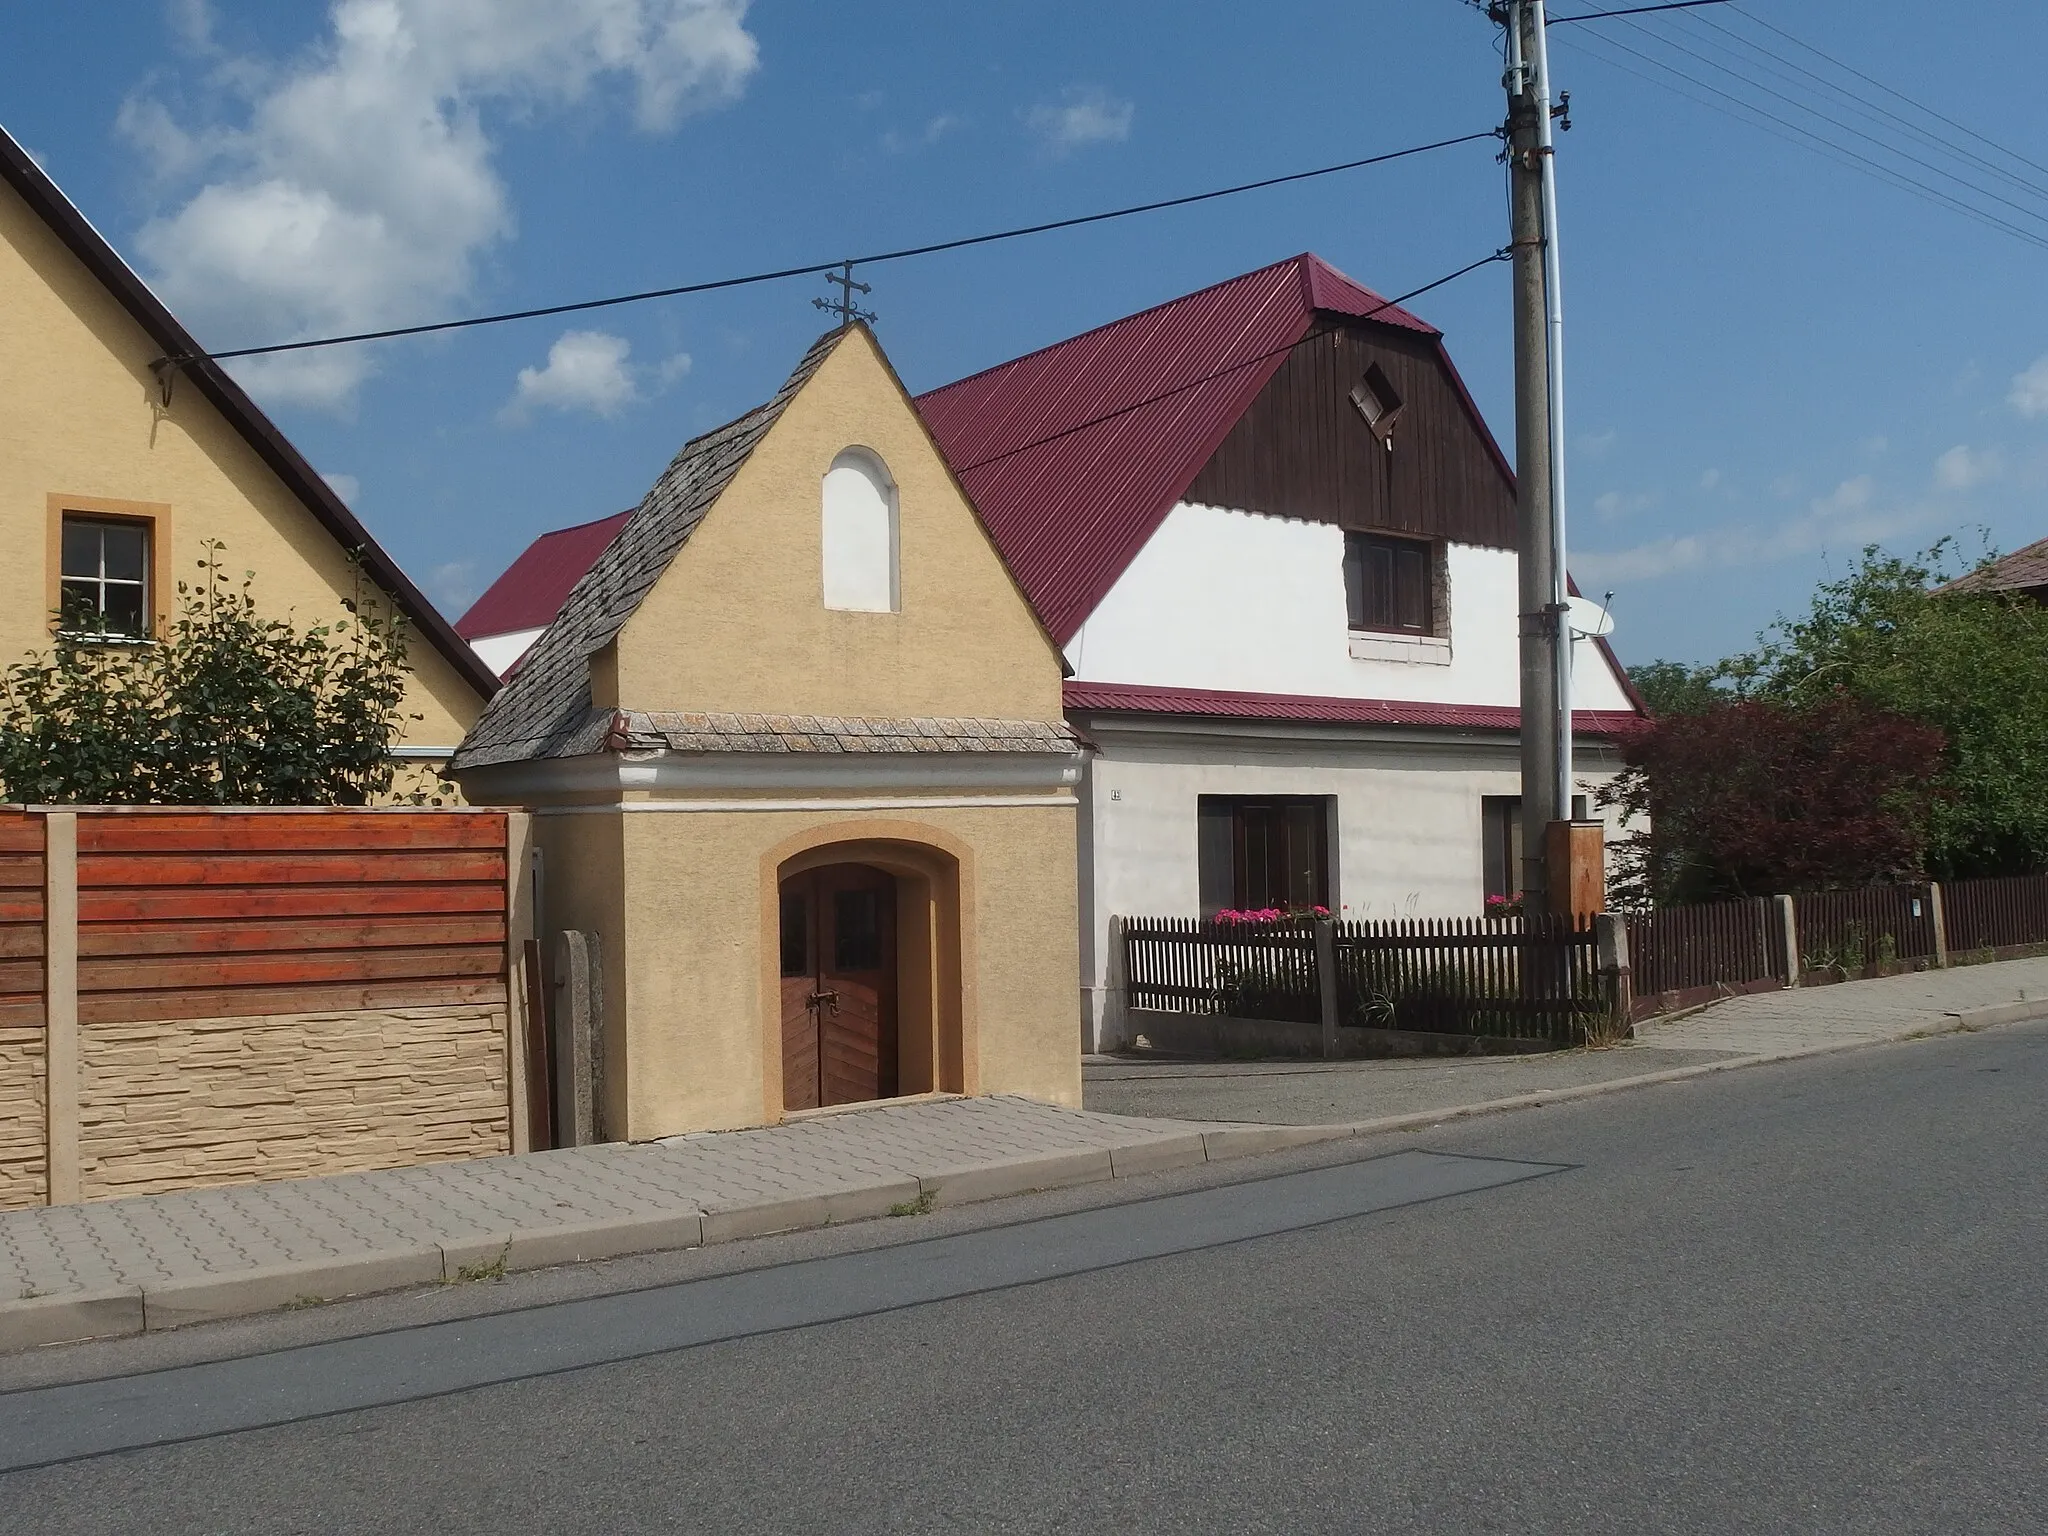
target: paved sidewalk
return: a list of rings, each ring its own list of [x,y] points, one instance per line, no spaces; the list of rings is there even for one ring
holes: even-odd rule
[[[1726,1050],[1748,1055],[1899,1037],[1932,1028],[1959,1027],[1945,1018],[2035,1002],[2048,1015],[2048,958],[2032,958],[1734,998],[1670,1022],[1652,1022],[1638,1029],[1640,1040],[1658,1048]]]
[[[767,1129],[713,1134],[0,1213],[0,1350],[240,1315],[342,1296],[755,1236],[1176,1167],[1346,1133],[1342,1128],[1289,1132],[1124,1119],[1001,1097],[927,1101],[822,1115]]]
[[[779,1127],[0,1213],[0,1350],[177,1325],[416,1285],[449,1283],[523,1269],[745,1238],[1174,1168],[1316,1141],[1426,1126],[1453,1116],[1523,1107],[1873,1042],[2048,1016],[2048,958],[1737,999],[1686,1018],[1644,1027],[1640,1043],[1610,1051],[1393,1063],[1090,1063],[1085,1112],[1011,1098],[928,1100],[805,1118]],[[1145,1117],[1098,1113],[1107,1104]]]
[[[1132,1056],[1090,1059],[1084,1070],[1084,1100],[1090,1110],[1127,1115],[1291,1125],[1349,1122],[1357,1129],[1390,1129],[1455,1113],[1512,1108],[1800,1054],[2048,1013],[2048,959],[2030,959],[1735,998],[1671,1021],[1640,1025],[1636,1042],[1621,1047],[1508,1057],[1463,1057],[1370,1061],[1161,1061]]]

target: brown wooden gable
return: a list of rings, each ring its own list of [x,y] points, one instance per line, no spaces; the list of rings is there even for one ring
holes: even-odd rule
[[[1353,323],[1323,328],[1298,343],[1189,487],[1187,501],[1335,524],[1350,529],[1381,529],[1501,549],[1516,547],[1515,488],[1433,339],[1391,327]],[[1402,401],[1389,450],[1348,397],[1375,363]]]

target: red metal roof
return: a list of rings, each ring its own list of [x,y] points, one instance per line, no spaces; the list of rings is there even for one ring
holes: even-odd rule
[[[1065,707],[1071,712],[1170,714],[1200,717],[1340,724],[1371,724],[1513,731],[1519,729],[1520,713],[1517,707],[1273,694],[1068,681],[1064,688]],[[1586,735],[1611,736],[1642,726],[1642,719],[1631,711],[1574,711],[1574,730]]]
[[[1129,564],[1293,347],[1308,334],[1319,312],[1365,318],[1438,338],[1437,330],[1307,253],[1124,318],[923,395],[916,402],[1018,579],[1055,638],[1064,645]]]
[[[453,626],[465,640],[542,628],[553,621],[577,581],[588,571],[633,514],[629,511],[584,524],[548,532],[536,538]]]

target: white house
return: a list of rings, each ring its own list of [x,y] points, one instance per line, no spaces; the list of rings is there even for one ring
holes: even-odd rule
[[[1432,327],[1306,254],[1140,313],[922,396],[919,406],[1068,660],[1067,714],[1092,746],[1080,815],[1085,1045],[1098,1050],[1120,1043],[1109,940],[1113,916],[1205,916],[1222,909],[1317,904],[1358,917],[1476,915],[1488,894],[1511,894],[1519,865],[1518,616],[1514,477]],[[1575,645],[1576,773],[1588,789],[1617,769],[1607,736],[1641,710],[1611,652],[1597,640]]]
[[[1065,654],[1067,716],[1090,744],[1079,822],[1083,1048],[1110,1049],[1123,1039],[1112,989],[1111,919],[1315,903],[1357,917],[1476,915],[1489,894],[1511,894],[1519,867],[1518,620],[1514,475],[1450,361],[1439,331],[1305,254],[1132,315],[918,397],[917,405],[1018,583]],[[457,627],[517,655],[617,530],[611,520],[543,536]],[[1604,640],[1574,646],[1575,771],[1588,791],[1618,768],[1610,737],[1642,711]]]

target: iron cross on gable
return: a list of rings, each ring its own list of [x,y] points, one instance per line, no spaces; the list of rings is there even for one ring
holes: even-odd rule
[[[872,291],[870,285],[856,281],[852,278],[853,264],[850,260],[842,263],[839,273],[825,273],[825,281],[841,290],[838,299],[814,298],[812,302],[816,307],[838,315],[842,326],[848,326],[858,320],[874,324],[878,318],[873,312],[860,308],[853,299],[853,293],[868,294]]]

